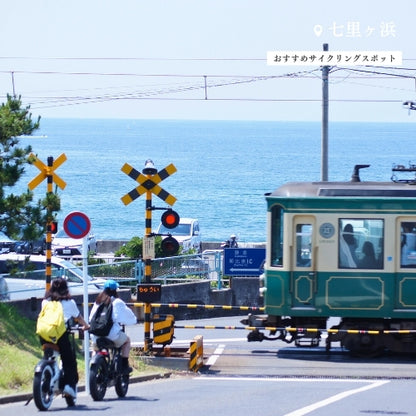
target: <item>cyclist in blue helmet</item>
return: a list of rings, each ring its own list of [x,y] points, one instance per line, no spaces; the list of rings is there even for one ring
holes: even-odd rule
[[[101,303],[107,303],[112,302],[113,307],[112,314],[113,325],[109,333],[106,337],[112,341],[118,349],[121,347],[121,353],[123,361],[123,370],[125,374],[129,374],[132,370],[128,363],[129,355],[131,348],[131,341],[127,334],[122,330],[122,325],[133,325],[137,323],[137,319],[133,312],[126,304],[123,300],[119,298],[118,293],[119,284],[114,280],[110,279],[105,282],[103,291],[98,295],[90,313],[89,319],[91,320],[96,310]]]

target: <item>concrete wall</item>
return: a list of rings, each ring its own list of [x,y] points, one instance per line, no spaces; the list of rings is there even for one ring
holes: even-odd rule
[[[259,281],[258,277],[233,277],[231,283],[231,288],[219,290],[210,288],[210,281],[200,281],[196,282],[162,286],[162,296],[161,303],[167,304],[171,303],[186,304],[211,305],[228,306],[245,306],[258,307],[263,306],[263,298],[259,296]],[[157,312],[163,314],[173,314],[176,320],[208,318],[213,317],[243,315],[247,315],[247,311],[240,311],[238,308],[229,310],[219,308],[207,309],[201,307],[197,308],[171,308],[163,306]]]
[[[210,281],[200,281],[162,286],[162,294],[160,303],[165,304],[186,304],[232,306],[245,306],[258,307],[263,306],[263,299],[258,295],[259,291],[259,279],[256,277],[233,277],[231,283],[231,287],[223,290],[212,289]],[[241,311],[237,309],[228,310],[219,308],[210,309],[206,309],[202,307],[194,308],[178,307],[180,308],[170,308],[166,306],[158,308],[153,308],[153,313],[169,314],[173,314],[176,320],[194,319],[224,316],[247,315],[247,311]],[[23,315],[31,319],[36,320],[41,308],[41,299],[32,298],[27,300],[11,302],[19,311]],[[127,289],[119,292],[121,298],[127,302],[136,302],[136,298],[131,298],[129,289]],[[74,296],[80,311],[83,315],[83,296]],[[139,321],[143,319],[143,313],[142,308],[134,308]],[[91,305],[95,300],[95,295],[90,295],[88,301]]]

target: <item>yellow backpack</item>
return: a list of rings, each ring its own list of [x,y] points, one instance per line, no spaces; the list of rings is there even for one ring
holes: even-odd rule
[[[65,333],[66,329],[65,325],[63,309],[62,305],[60,301],[49,301],[44,304],[41,311],[38,316],[36,330],[36,334],[46,341],[52,343],[56,344],[61,336]]]

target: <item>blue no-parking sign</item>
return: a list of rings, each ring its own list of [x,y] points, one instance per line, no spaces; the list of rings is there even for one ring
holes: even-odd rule
[[[90,220],[88,216],[81,212],[72,212],[66,216],[63,226],[65,231],[69,237],[76,239],[80,239],[88,235],[90,231],[91,225]]]
[[[259,276],[262,272],[262,268],[265,258],[266,253],[264,248],[226,248],[224,251],[224,275],[233,276]]]

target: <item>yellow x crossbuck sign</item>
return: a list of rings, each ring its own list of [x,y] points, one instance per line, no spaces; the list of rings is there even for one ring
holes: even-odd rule
[[[30,190],[34,189],[45,179],[49,176],[52,176],[52,179],[55,184],[63,190],[66,186],[66,182],[59,177],[54,171],[66,161],[67,159],[65,154],[61,154],[57,159],[55,159],[52,166],[48,166],[38,159],[34,154],[30,154],[30,158],[34,158],[33,164],[41,171],[33,180],[29,182],[28,186]]]
[[[169,165],[150,178],[148,176],[144,175],[128,164],[126,162],[120,170],[125,173],[130,177],[139,183],[139,185],[121,198],[122,202],[127,205],[144,193],[149,192],[153,193],[170,205],[173,205],[177,199],[162,188],[158,184],[169,176],[177,171],[176,167],[172,164]]]

